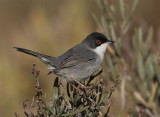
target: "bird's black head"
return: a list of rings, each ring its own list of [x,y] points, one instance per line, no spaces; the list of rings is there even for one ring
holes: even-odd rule
[[[106,36],[101,33],[95,32],[93,33],[92,33],[85,38],[82,42],[82,43],[87,44],[90,48],[95,49],[95,48],[100,46],[105,43],[111,44],[109,43],[114,43],[114,41],[112,41],[108,40]]]

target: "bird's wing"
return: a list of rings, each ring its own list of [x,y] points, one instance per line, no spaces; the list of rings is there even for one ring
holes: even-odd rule
[[[66,52],[65,55],[67,57],[63,58],[63,59],[60,63],[56,68],[55,70],[71,67],[72,67],[79,64],[83,64],[90,61],[95,59],[95,53],[92,51],[85,48],[77,47],[79,48],[74,48],[74,49],[68,52],[68,55]]]
[[[62,63],[54,70],[58,69],[62,69],[75,66],[76,65],[85,63],[94,59],[95,58],[89,58],[85,60],[85,59],[74,58],[74,56],[69,56],[69,57],[62,61]]]

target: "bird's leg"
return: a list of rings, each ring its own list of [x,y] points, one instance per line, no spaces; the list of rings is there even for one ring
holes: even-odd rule
[[[89,89],[91,87],[87,86],[86,86],[81,83],[73,78],[72,78],[75,82],[79,84],[82,88]]]

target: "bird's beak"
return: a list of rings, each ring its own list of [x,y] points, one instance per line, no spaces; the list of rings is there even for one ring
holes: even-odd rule
[[[114,41],[110,40],[108,42],[109,44],[116,43]]]

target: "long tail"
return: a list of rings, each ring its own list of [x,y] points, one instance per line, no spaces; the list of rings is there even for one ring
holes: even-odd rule
[[[16,47],[12,47],[15,48],[16,48],[16,50],[27,54],[32,55],[36,57],[49,57],[51,56],[44,55],[37,52],[32,51],[27,49]]]
[[[56,66],[56,62],[55,64],[56,61],[54,57],[49,56],[42,54],[41,54],[37,52],[32,51],[27,49],[16,47],[12,47],[15,48],[17,49],[15,50],[31,55],[37,57],[43,62],[46,64],[47,64],[48,68],[48,69],[53,70]]]

